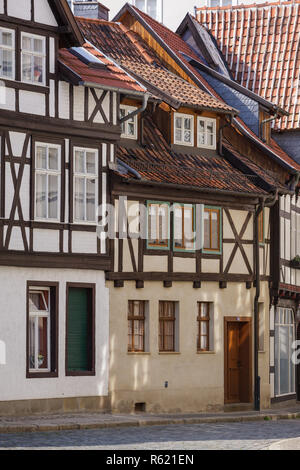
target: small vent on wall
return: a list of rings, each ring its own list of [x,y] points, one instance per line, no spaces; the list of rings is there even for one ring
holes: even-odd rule
[[[145,412],[146,410],[146,403],[144,402],[140,403],[135,403],[135,412],[138,413]]]

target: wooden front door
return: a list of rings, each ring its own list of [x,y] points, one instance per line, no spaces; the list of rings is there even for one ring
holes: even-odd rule
[[[246,322],[237,320],[231,321],[227,318],[225,321],[225,403],[249,403],[251,400],[251,322],[247,320]]]

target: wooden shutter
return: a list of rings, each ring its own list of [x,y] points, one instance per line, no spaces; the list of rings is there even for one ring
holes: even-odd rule
[[[71,372],[90,371],[92,366],[91,361],[92,353],[91,349],[92,345],[92,336],[91,319],[92,315],[91,308],[91,289],[70,287],[68,291],[67,333],[67,370]]]

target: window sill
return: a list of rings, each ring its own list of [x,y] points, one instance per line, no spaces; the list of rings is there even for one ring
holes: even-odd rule
[[[144,356],[142,355],[151,355],[151,353],[149,352],[138,351],[134,352],[135,351],[129,352],[128,350],[127,355],[131,356],[138,355]]]
[[[172,351],[159,351],[159,355],[178,355],[182,354],[180,352]]]
[[[216,353],[216,351],[212,350],[214,351],[197,351],[197,354],[200,355],[215,355]]]

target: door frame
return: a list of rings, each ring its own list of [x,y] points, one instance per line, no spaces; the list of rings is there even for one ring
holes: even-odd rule
[[[249,337],[249,369],[248,374],[249,374],[248,378],[249,382],[249,403],[253,403],[253,396],[252,383],[253,379],[252,374],[253,361],[252,354],[252,343],[253,339],[252,322],[252,317],[232,317],[226,316],[228,317],[224,317],[224,404],[233,403],[228,400],[227,395],[228,379],[227,381],[228,373],[228,355],[227,351],[228,341],[228,323],[237,323],[241,324],[244,323],[248,323]]]

